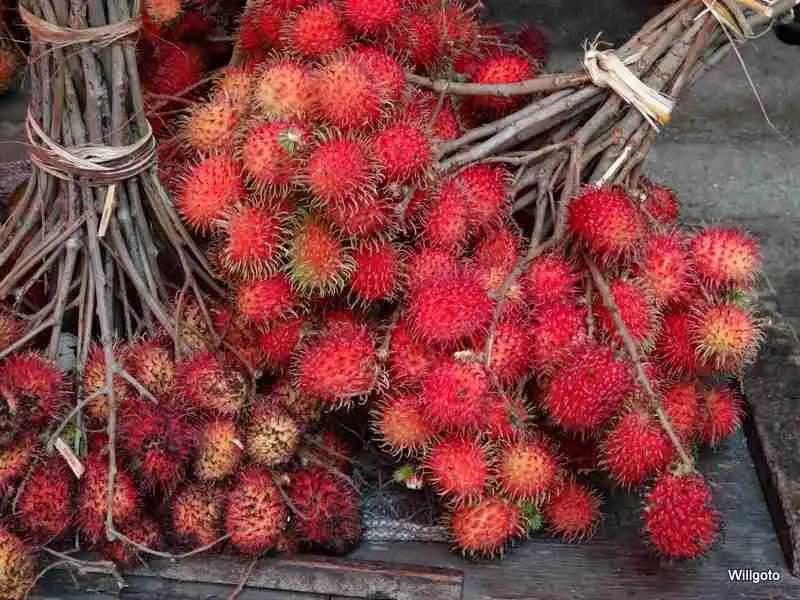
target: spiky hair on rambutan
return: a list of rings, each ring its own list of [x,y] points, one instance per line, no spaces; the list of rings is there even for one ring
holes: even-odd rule
[[[274,547],[286,527],[288,515],[287,509],[282,499],[281,492],[269,471],[255,467],[250,467],[240,472],[229,494],[224,517],[224,528],[233,547],[244,554],[258,555]]]
[[[542,507],[542,513],[546,523],[547,529],[551,534],[560,536],[567,541],[585,540],[593,536],[601,519],[600,507],[601,501],[595,492],[589,488],[569,479],[560,486]]]
[[[32,557],[28,552],[23,541],[4,527],[0,525],[0,597],[9,600],[24,600],[35,583],[35,564]]]
[[[512,271],[519,259],[521,243],[521,238],[519,230],[515,225],[505,223],[486,233],[476,241],[470,260],[470,265],[476,268],[497,268],[507,275]]]
[[[476,439],[455,434],[435,442],[426,451],[423,466],[426,479],[432,484],[433,488],[448,504],[457,506],[480,500],[488,490],[492,474],[493,457],[490,448]]]
[[[415,338],[408,320],[401,317],[388,334],[390,335],[387,364],[390,379],[394,385],[407,386],[415,386],[420,384],[441,355],[425,343]]]
[[[532,418],[525,400],[522,396],[503,394],[499,394],[486,404],[482,427],[483,433],[489,440],[498,441],[505,441],[518,439],[526,434],[528,424]]]
[[[85,469],[80,485],[76,511],[78,528],[81,536],[91,544],[96,544],[105,538],[109,460],[106,455],[100,452],[92,452],[82,461]],[[117,466],[112,506],[115,525],[120,526],[132,520],[138,514],[139,500],[136,484],[132,476],[120,461]]]
[[[567,225],[575,239],[590,252],[606,262],[611,262],[629,259],[636,255],[645,237],[646,230],[643,217],[623,188],[615,187],[595,187],[591,186],[583,189],[578,196],[570,200],[567,212]]]
[[[491,382],[485,368],[481,364],[456,360],[448,357],[442,357],[423,380],[421,395],[422,409],[425,416],[437,430],[466,430],[479,428],[483,418],[485,405],[492,400]]]
[[[324,1],[308,7],[301,8],[286,19],[282,28],[282,39],[284,46],[303,57],[317,59],[327,56],[347,46],[351,39],[346,27],[343,13],[335,3]]]
[[[439,95],[421,90],[411,90],[406,96],[402,109],[407,118],[424,123],[432,123],[430,134],[434,140],[449,141],[459,138],[463,132],[461,123],[452,99],[448,97],[439,102]]]
[[[530,313],[533,321],[529,331],[531,342],[529,351],[531,363],[535,372],[540,378],[548,376],[567,354],[577,345],[585,341],[588,336],[586,321],[586,309],[571,302],[556,302],[551,304],[541,305]]]
[[[575,348],[554,375],[547,386],[543,404],[553,421],[566,431],[579,433],[595,430],[606,422],[622,408],[626,395],[634,390],[634,381],[630,365],[616,357],[611,348],[587,342]]]
[[[488,229],[497,226],[508,211],[508,206],[510,174],[505,167],[483,163],[470,166],[459,172],[455,177],[465,191],[470,223],[470,227],[474,230]]]
[[[240,111],[238,106],[232,101],[223,96],[219,96],[198,104],[193,105],[183,121],[182,128],[182,138],[189,147],[198,152],[206,154],[215,153],[231,149],[234,144],[240,118]]]
[[[346,407],[383,386],[385,377],[379,363],[373,338],[365,325],[343,323],[334,327],[329,327],[320,332],[317,336],[311,337],[298,355],[294,366],[295,378],[299,392],[319,399],[328,408]]]
[[[226,498],[226,494],[222,488],[203,484],[189,484],[175,493],[170,502],[170,512],[172,529],[183,545],[192,548],[209,545],[222,536],[222,527]]]
[[[653,354],[657,361],[667,372],[680,377],[689,377],[704,373],[707,369],[706,361],[700,355],[694,342],[692,331],[693,317],[688,311],[675,311],[666,314],[663,318],[661,331],[656,340]]]
[[[428,246],[423,244],[416,247],[413,251],[409,251],[404,261],[405,265],[405,287],[410,291],[424,286],[430,279],[456,277],[462,274],[462,266],[455,254],[449,250],[433,246]]]
[[[257,398],[251,411],[245,429],[245,448],[248,456],[253,463],[263,467],[272,468],[288,463],[294,455],[301,441],[300,430],[298,424],[285,408],[278,403],[269,401],[262,398]]]
[[[494,331],[491,348],[491,354],[488,358],[488,368],[495,376],[501,385],[512,385],[520,381],[530,370],[530,348],[534,341],[527,319],[517,315],[510,315],[499,320]]]
[[[162,549],[164,540],[158,523],[147,515],[137,514],[132,519],[117,527],[123,535],[132,541],[151,550],[158,551]],[[103,558],[112,562],[120,568],[131,567],[142,564],[143,559],[139,549],[121,538],[111,542],[104,540],[99,543],[97,549]]]
[[[401,184],[412,183],[418,185],[430,178],[434,154],[434,150],[428,134],[422,124],[415,123],[407,119],[400,119],[387,124],[376,132],[371,142],[377,162],[380,166],[384,180],[389,184]]]
[[[387,395],[380,399],[371,410],[372,429],[375,435],[385,449],[396,456],[407,455],[416,455],[427,447],[434,438],[435,432],[423,413],[419,396],[412,393]]]
[[[348,24],[358,33],[366,35],[375,35],[384,33],[395,26],[401,15],[403,4],[402,0],[344,0],[343,9]]]
[[[155,43],[151,59],[144,63],[142,78],[144,90],[149,93],[170,96],[175,96],[201,81],[205,74],[205,61],[202,52],[198,46],[186,43],[163,39],[159,39]]]
[[[366,239],[372,237],[380,239],[391,239],[398,229],[397,222],[397,211],[391,200],[380,194],[376,193],[375,195],[363,196],[352,206],[333,204],[321,208],[321,213],[325,220],[340,234],[346,237],[361,239]]]
[[[289,281],[283,273],[269,277],[245,282],[238,287],[235,296],[235,304],[238,317],[242,319],[246,325],[265,327],[276,321],[292,316],[298,304],[298,300]]]
[[[294,384],[288,377],[279,379],[273,386],[268,398],[269,402],[277,402],[291,415],[301,428],[305,429],[316,424],[322,419],[324,404],[317,398],[307,394],[299,394]]]
[[[667,468],[674,455],[674,450],[670,441],[659,425],[648,413],[632,410],[620,416],[608,431],[600,447],[601,463],[615,483],[627,489],[642,484],[651,476]]]
[[[228,211],[218,225],[219,230],[214,242],[214,261],[218,269],[224,274],[234,279],[250,280],[262,278],[276,272],[284,255],[288,231],[286,227],[287,214],[274,207],[264,207],[248,205],[237,205]]]
[[[701,424],[701,418],[697,385],[694,381],[679,381],[664,386],[660,402],[660,406],[668,419],[675,433],[685,442],[693,442]]]
[[[215,80],[213,87],[212,98],[225,98],[234,104],[237,108],[242,109],[249,105],[254,87],[254,69],[246,64],[241,66],[229,66],[219,78]]]
[[[0,499],[5,496],[25,474],[37,451],[37,446],[35,436],[29,434],[20,436],[6,443],[0,444]]]
[[[300,343],[308,321],[301,317],[295,317],[271,323],[268,327],[259,332],[257,341],[259,350],[263,358],[263,367],[273,373],[281,373],[289,367],[293,353]]]
[[[690,293],[693,270],[692,262],[688,252],[685,248],[681,233],[676,232],[651,235],[646,241],[640,262],[636,265],[645,285],[652,295],[653,299],[657,306],[663,306],[670,303],[676,304],[687,299]]]
[[[255,125],[245,133],[239,152],[245,176],[259,191],[270,197],[280,197],[285,195],[296,186],[305,160],[311,148],[312,135],[307,125],[301,121],[294,119],[278,119]]]
[[[274,49],[280,49],[281,43],[280,35],[283,22],[287,11],[276,6],[274,2],[266,3],[267,2],[248,6],[242,15],[239,22],[238,39],[242,53],[248,57],[259,58]]]
[[[2,400],[2,409],[0,409],[0,443],[10,440],[19,430],[43,425],[58,414],[65,406],[69,396],[66,378],[56,365],[38,353],[28,351],[12,354],[0,363],[0,396]]]
[[[128,344],[125,349],[125,364],[128,371],[141,385],[157,398],[166,400],[173,388],[176,367],[169,349],[164,344],[152,339],[142,339]]]
[[[717,535],[719,527],[719,516],[712,504],[712,496],[708,485],[702,476],[696,474],[680,475],[665,473],[658,478],[645,497],[643,511],[644,531],[648,540],[659,553],[667,558],[680,559],[696,558],[704,554],[712,545]]]
[[[175,391],[188,408],[198,411],[206,411],[222,415],[236,415],[242,407],[246,394],[246,383],[242,374],[237,370],[231,368],[211,352],[197,352],[186,358],[177,365],[175,384]]]
[[[577,298],[579,277],[574,264],[559,253],[549,252],[540,255],[532,260],[520,279],[526,301],[533,308],[557,302],[567,302]]]
[[[224,154],[215,154],[202,159],[190,168],[183,176],[176,199],[176,206],[184,221],[196,232],[204,235],[216,230],[227,212],[244,199],[245,193],[242,183],[241,169],[232,158]]]
[[[498,449],[495,463],[494,476],[502,493],[506,497],[517,501],[539,503],[548,497],[558,485],[560,478],[560,461],[554,449],[550,447],[543,436],[531,436],[526,439],[522,438],[503,442]]]
[[[722,290],[734,288],[742,288],[747,289],[751,287],[758,273],[761,261],[759,243],[745,232],[734,229],[715,227],[705,229],[690,239],[690,251],[694,262],[696,275],[704,284],[714,290]]]
[[[384,88],[378,80],[371,73],[368,60],[355,51],[344,51],[333,56],[320,67],[316,75],[317,106],[320,117],[330,125],[342,130],[365,130],[376,125],[385,117],[392,91]]]
[[[349,285],[350,291],[355,301],[365,304],[369,304],[377,301],[393,299],[400,286],[402,274],[402,253],[391,241],[369,241],[361,244],[353,250],[352,255],[354,266]]]
[[[0,348],[6,348],[19,339],[24,332],[25,326],[23,321],[15,317],[4,307],[0,304]]]
[[[88,402],[85,407],[85,413],[96,426],[104,424],[108,416],[107,394],[101,393],[106,387],[106,378],[107,374],[105,354],[102,346],[94,343],[90,348],[83,372],[83,394],[87,397],[97,395],[94,399]],[[119,374],[113,374],[112,379],[113,394],[118,404],[131,394],[131,388]],[[127,352],[125,346],[114,344],[112,348],[112,353],[116,361],[127,367]]]
[[[194,460],[193,473],[200,481],[222,481],[234,473],[241,462],[244,452],[242,439],[237,424],[231,417],[217,417],[199,425],[198,432],[198,445]]]
[[[666,226],[671,226],[677,223],[679,215],[679,205],[677,197],[674,191],[663,185],[654,182],[642,176],[640,181],[640,185],[642,189],[641,206],[644,212],[658,224]]]
[[[761,322],[749,309],[730,302],[722,302],[696,307],[690,316],[690,337],[700,356],[718,372],[736,374],[746,364],[753,360],[756,356],[763,337]]]
[[[698,434],[700,441],[712,447],[717,447],[725,439],[733,434],[741,427],[744,416],[744,408],[743,403],[737,392],[731,386],[717,385],[705,390],[702,395],[701,404],[701,422]]]
[[[491,558],[502,554],[515,537],[523,535],[524,531],[522,511],[517,504],[497,496],[487,496],[477,501],[451,509],[445,520],[455,549],[472,558]]]
[[[326,468],[311,467],[293,473],[288,491],[289,497],[296,512],[294,522],[294,526],[301,543],[337,554],[343,554],[355,547],[361,537],[361,520],[360,497],[348,482]]]
[[[639,283],[622,278],[617,278],[608,283],[610,295],[627,332],[635,343],[645,348],[651,348],[658,326],[658,313],[651,297],[647,290]],[[612,309],[606,305],[603,298],[596,294],[592,308],[595,320],[604,337],[616,345],[622,345],[622,335],[618,330],[612,314]]]
[[[145,0],[142,7],[143,13],[147,19],[160,26],[165,26],[175,22],[180,17],[182,10],[182,4],[181,0]]]
[[[353,54],[369,71],[377,81],[385,101],[392,102],[400,100],[407,88],[407,83],[403,65],[393,56],[388,52],[377,46],[362,45],[353,49]]]
[[[497,50],[478,60],[474,67],[471,79],[473,83],[484,84],[507,84],[518,83],[535,77],[537,73],[535,65],[527,58],[519,52]],[[517,108],[524,100],[525,96],[505,96],[488,95],[469,97],[469,103],[476,109],[484,111],[493,116],[501,116]]]
[[[158,406],[145,399],[130,399],[121,407],[119,421],[120,443],[130,459],[130,464],[139,476],[139,480],[145,489],[157,489],[172,491],[185,477],[191,457],[197,443],[197,433],[185,414],[173,408]]]
[[[311,192],[315,204],[323,208],[334,206],[352,212],[361,204],[376,196],[379,177],[379,165],[375,160],[368,144],[363,140],[355,136],[346,136],[336,133],[328,133],[319,135],[319,141],[312,150],[305,166],[303,178],[305,184]]]
[[[62,458],[54,456],[40,463],[29,475],[17,499],[15,518],[29,537],[41,543],[45,543],[58,536],[71,525],[74,510],[73,499],[73,475]]]
[[[454,178],[448,178],[440,184],[439,188],[432,196],[430,203],[425,210],[422,219],[422,230],[421,239],[430,245],[448,250],[456,254],[460,254],[466,246],[470,232],[470,216],[468,200],[463,184]]]
[[[257,73],[253,92],[253,96],[256,107],[265,117],[283,119],[306,119],[312,117],[316,112],[317,98],[317,91],[314,73],[310,67],[299,61],[284,58],[270,61]]]
[[[414,336],[423,341],[437,346],[450,348],[484,333],[490,323],[493,311],[493,303],[482,285],[474,276],[464,274],[454,276],[433,278],[428,280],[427,284],[411,291],[407,300],[407,314]]]
[[[389,36],[389,46],[393,51],[405,56],[415,67],[425,70],[432,67],[442,58],[443,50],[441,33],[436,21],[437,16],[435,11],[407,11],[397,27],[392,29]]]

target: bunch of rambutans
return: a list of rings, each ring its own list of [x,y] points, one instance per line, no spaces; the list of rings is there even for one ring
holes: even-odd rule
[[[570,448],[578,441],[592,449],[592,461],[613,485],[643,493],[645,534],[654,548],[669,558],[697,557],[713,543],[719,522],[705,481],[693,470],[692,452],[701,445],[715,446],[740,426],[741,398],[719,378],[738,375],[757,350],[761,329],[747,296],[759,268],[759,246],[744,233],[719,227],[687,233],[678,226],[678,203],[671,190],[643,179],[630,191],[616,187],[585,187],[565,208],[566,238],[527,258],[523,228],[511,218],[509,172],[498,162],[472,164],[451,173],[436,168],[439,146],[470,128],[514,111],[525,97],[432,95],[407,83],[405,72],[483,83],[517,83],[537,76],[544,46],[530,30],[514,37],[479,22],[477,12],[455,2],[386,0],[256,2],[242,15],[237,43],[243,62],[226,70],[206,99],[186,112],[182,135],[190,166],[167,181],[186,226],[193,230],[230,295],[216,323],[232,353],[253,373],[270,375],[299,412],[337,409],[369,401],[374,432],[389,452],[403,456],[441,498],[454,545],[469,555],[492,556],[542,525],[567,540],[590,537],[600,520],[600,494],[570,471]],[[278,449],[249,447],[253,460],[268,467]],[[604,289],[593,278],[587,265],[598,266]],[[250,425],[256,440],[262,425]]]

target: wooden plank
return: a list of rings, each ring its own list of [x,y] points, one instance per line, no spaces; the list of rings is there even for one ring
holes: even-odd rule
[[[750,434],[751,447],[783,550],[793,573],[800,576],[800,341],[794,327],[780,314],[775,298],[763,297],[761,304],[766,317],[766,341],[758,359],[745,380],[745,390],[750,400]]]

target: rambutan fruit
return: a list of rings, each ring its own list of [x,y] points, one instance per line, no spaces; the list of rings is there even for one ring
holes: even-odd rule
[[[286,527],[288,516],[288,511],[282,499],[281,493],[270,472],[261,468],[251,467],[240,472],[230,492],[224,516],[224,527],[232,545],[241,553],[256,555],[274,547]]]
[[[0,366],[0,397],[2,401],[0,408],[0,444],[9,440],[21,429],[41,426],[56,415],[65,406],[68,396],[67,382],[65,376],[55,364],[34,352],[14,353],[6,358]]]
[[[198,435],[199,440],[193,470],[196,477],[202,481],[220,481],[233,474],[240,463],[243,455],[243,443],[236,423],[232,418],[219,417],[200,425]]]
[[[744,411],[742,402],[737,394],[732,389],[722,386],[716,386],[704,391],[701,402],[701,425],[699,431],[699,440],[713,447],[719,446],[720,442],[734,433],[741,427]]]
[[[633,205],[626,192],[622,188],[610,187],[587,187],[569,203],[567,220],[568,226],[576,238],[589,251],[605,260],[616,260],[629,257],[636,253],[645,235],[645,227],[642,215]]]
[[[185,476],[186,469],[197,442],[196,430],[189,424],[187,417],[173,409],[157,406],[145,399],[129,399],[122,407],[119,421],[120,443],[129,456],[131,465],[139,476],[139,481],[148,488],[173,489]]]
[[[552,372],[554,368],[561,360],[575,345],[585,341],[588,335],[586,327],[586,311],[572,303],[564,302],[556,302],[551,304],[543,305],[532,311],[533,323],[529,331],[531,341],[529,350],[531,363],[535,371],[542,375],[546,375]]]
[[[149,20],[158,25],[163,26],[173,23],[178,19],[182,11],[181,0],[145,0],[143,4],[143,11]]]
[[[391,331],[391,335],[387,365],[391,381],[396,385],[405,385],[414,386],[420,384],[436,361],[438,354],[425,343],[414,338],[409,322],[402,317]]]
[[[176,198],[176,206],[184,221],[200,234],[206,234],[218,228],[219,223],[226,213],[244,198],[245,193],[242,184],[240,170],[236,163],[229,157],[223,154],[209,156],[190,168],[182,183],[181,189]]]
[[[559,254],[555,253],[544,253],[532,260],[527,269],[520,278],[526,302],[534,308],[549,304],[560,302],[568,302],[576,298],[579,278],[572,263]]]
[[[487,496],[473,503],[452,509],[447,521],[451,539],[455,547],[467,556],[478,557],[490,557],[501,555],[513,538],[523,534],[522,511],[516,504],[496,496]]]
[[[481,427],[483,434],[491,440],[512,440],[516,439],[525,433],[527,423],[531,420],[531,416],[524,400],[518,396],[498,395],[485,405],[483,420]]]
[[[450,347],[466,339],[480,335],[485,332],[492,316],[493,304],[482,285],[474,277],[466,275],[429,279],[426,285],[414,290],[409,294],[407,313],[414,335],[425,342],[437,345]]]
[[[552,534],[560,536],[568,541],[582,540],[591,537],[594,533],[600,521],[600,500],[594,492],[572,480],[568,480],[549,498],[542,508],[544,518],[547,522],[548,529]]]
[[[692,441],[696,435],[701,423],[701,419],[698,393],[694,382],[679,382],[671,385],[665,389],[660,400],[660,405],[678,436],[685,441]]]
[[[329,406],[346,405],[353,400],[367,395],[376,389],[381,381],[381,368],[378,361],[374,342],[366,326],[343,324],[336,327],[329,328],[310,340],[298,357],[295,368],[298,390],[301,394],[307,394],[319,399]]]
[[[176,96],[183,94],[185,90],[199,83],[205,75],[205,65],[201,50],[196,46],[171,40],[159,40],[155,45],[151,59],[147,61],[143,74],[143,83],[146,92],[164,96]]]
[[[510,316],[500,320],[495,328],[494,335],[488,367],[502,385],[511,385],[517,382],[530,371],[530,350],[534,342],[528,323],[522,317]]]
[[[502,84],[517,83],[536,77],[536,68],[527,58],[520,54],[508,51],[497,51],[490,54],[476,63],[472,77],[472,82],[480,84]],[[488,96],[475,96],[470,98],[470,103],[476,108],[494,115],[502,115],[512,111],[524,101],[524,96]]]
[[[178,363],[175,380],[175,391],[186,405],[192,409],[231,416],[239,412],[243,405],[246,394],[246,386],[244,378],[240,372],[229,368],[211,352],[197,352]]]
[[[460,252],[466,244],[470,230],[470,218],[469,205],[463,185],[456,179],[451,178],[443,182],[428,207],[423,220],[423,231],[421,239],[430,244],[456,253]]]
[[[501,226],[488,233],[477,242],[474,249],[471,264],[478,269],[487,268],[498,268],[506,275],[510,273],[518,262],[520,249],[520,237],[518,231],[509,226]]]
[[[420,399],[416,394],[391,395],[382,399],[372,411],[372,427],[381,444],[390,452],[397,455],[406,453],[413,454],[423,450],[432,440],[435,433],[422,410]]]
[[[259,57],[265,55],[269,50],[281,48],[281,27],[286,16],[285,11],[278,8],[272,3],[263,3],[251,7],[242,14],[239,26],[238,38],[241,50],[246,56]]]
[[[428,136],[421,127],[405,121],[398,121],[388,125],[377,132],[371,143],[385,179],[388,183],[396,183],[417,182],[424,179],[433,159],[433,149]]]
[[[61,534],[71,523],[73,516],[72,482],[74,477],[61,456],[54,456],[39,464],[29,476],[17,500],[17,510],[15,517],[28,535],[39,542],[44,543]]]
[[[239,318],[233,313],[232,306],[226,305],[213,308],[211,314],[215,331],[219,333],[226,343],[226,347],[219,358],[227,362],[226,368],[234,371],[259,370],[262,366],[263,357],[257,339],[257,328],[250,328]]]
[[[283,29],[283,41],[285,45],[302,56],[310,58],[321,58],[345,47],[351,39],[347,31],[342,12],[333,2],[323,2],[301,9],[287,19]]]
[[[323,404],[319,399],[307,394],[300,394],[296,392],[295,387],[287,382],[283,382],[282,388],[282,392],[273,392],[270,397],[276,397],[278,402],[283,406],[301,427],[305,427],[316,424],[321,420],[323,412]]]
[[[361,60],[358,55],[352,52],[347,52],[336,56],[323,65],[316,75],[316,88],[318,105],[320,116],[334,126],[344,130],[364,129],[374,125],[381,119],[384,113],[384,103],[388,98],[388,94],[380,86],[380,82],[374,78],[368,67],[367,61]]]
[[[549,45],[543,31],[539,27],[524,26],[516,33],[516,43],[528,56],[532,60],[539,65],[543,65],[547,60],[549,53]]]
[[[373,196],[377,181],[377,166],[372,159],[365,144],[355,138],[335,136],[324,140],[313,150],[306,165],[305,174],[306,182],[317,203],[323,207],[333,205],[346,205],[352,209],[368,197]]]
[[[672,225],[676,224],[679,216],[679,206],[677,198],[674,191],[665,186],[655,183],[643,178],[641,182],[644,190],[642,204],[642,209],[659,224],[664,225]]]
[[[491,400],[491,386],[489,378],[483,366],[476,363],[459,361],[443,357],[431,370],[423,381],[421,394],[422,410],[426,417],[437,430],[450,429],[466,429],[479,426],[483,417],[484,406]]]
[[[222,75],[215,83],[212,98],[218,99],[222,98],[226,99],[234,105],[237,109],[242,110],[249,105],[254,86],[254,74],[253,69],[246,66],[229,66]]]
[[[700,280],[713,289],[750,288],[760,268],[760,251],[758,243],[747,234],[739,230],[723,228],[708,228],[693,237],[690,241],[690,250],[695,266],[695,271]]]
[[[288,280],[283,274],[243,283],[236,292],[236,307],[238,315],[248,324],[266,326],[273,322],[291,315],[297,303],[297,299]]]
[[[641,262],[637,266],[640,273],[657,306],[663,306],[669,303],[678,303],[687,298],[691,286],[692,264],[688,253],[685,249],[680,235],[676,233],[654,234],[646,240]]]
[[[108,457],[99,452],[88,455],[83,462],[85,470],[81,480],[76,512],[78,526],[81,534],[90,544],[96,544],[105,538],[105,526],[107,507],[108,469]],[[133,476],[118,462],[115,480],[112,508],[115,525],[121,525],[130,521],[136,516],[139,502],[137,489]]]
[[[98,393],[106,387],[106,366],[104,350],[99,344],[94,344],[90,348],[84,369],[83,378],[83,392],[87,397]],[[99,394],[91,401],[86,404],[85,409],[87,416],[97,424],[104,424],[108,416],[107,395]],[[112,384],[115,401],[119,404],[131,393],[131,389],[122,377],[115,374],[112,378]],[[127,368],[127,352],[115,346],[112,351],[117,361],[123,363]]]
[[[374,35],[382,33],[395,26],[401,14],[402,0],[344,0],[344,14],[350,26],[359,33],[367,35]]]
[[[115,525],[123,535],[134,542],[156,551],[161,550],[163,545],[163,536],[156,521],[145,515],[137,514],[130,520],[120,526]],[[124,568],[143,564],[138,548],[122,540],[116,540],[112,542],[103,541],[99,544],[98,549],[102,557],[115,563],[119,567]]]
[[[719,517],[712,505],[712,499],[709,487],[700,475],[675,475],[667,473],[660,476],[645,497],[643,512],[644,529],[649,541],[659,553],[669,558],[680,559],[697,558],[706,552],[712,544],[717,534],[719,526]]]
[[[609,284],[609,290],[612,298],[626,329],[635,343],[645,346],[651,345],[657,324],[657,319],[654,307],[648,293],[640,285],[624,279],[614,279]],[[592,310],[599,330],[610,340],[614,341],[618,345],[622,343],[622,337],[618,331],[610,310],[606,307],[602,298],[596,293]]]
[[[378,83],[383,98],[388,102],[394,102],[400,100],[407,86],[405,72],[401,64],[390,54],[377,46],[360,46],[353,50],[354,55],[372,75]]]
[[[503,167],[487,164],[478,164],[468,167],[457,174],[456,178],[465,192],[471,227],[479,229],[489,228],[497,225],[500,220],[507,212],[507,206],[509,195],[509,186],[510,176],[507,170]]]
[[[348,483],[327,469],[313,467],[292,473],[288,495],[297,512],[294,524],[298,537],[302,543],[323,549],[336,554],[343,554],[350,550],[358,543],[361,533],[360,496]]]
[[[21,436],[7,444],[0,444],[0,498],[4,497],[26,473],[29,465],[33,459],[36,449],[35,439],[31,436]]]
[[[7,600],[24,600],[35,583],[35,564],[32,557],[28,554],[24,542],[0,525],[0,598]]]
[[[666,314],[662,321],[661,332],[657,338],[654,350],[654,355],[660,363],[668,372],[677,376],[693,376],[706,370],[705,362],[698,352],[692,338],[692,316],[686,311],[677,311]]]
[[[141,340],[129,345],[125,351],[125,362],[128,372],[152,394],[157,398],[167,400],[168,394],[172,391],[175,375],[175,365],[169,349],[164,345],[152,340]]]
[[[248,279],[257,279],[275,272],[283,255],[286,235],[285,224],[285,214],[280,211],[270,211],[261,207],[239,205],[228,213],[222,227],[220,238],[217,243],[216,262],[223,271],[233,276]]]
[[[278,404],[268,403],[262,399],[251,412],[245,431],[245,445],[247,454],[254,463],[261,466],[270,468],[287,463],[294,456],[300,441],[300,433],[298,425],[288,412]]]
[[[365,303],[369,303],[393,298],[399,286],[401,265],[399,252],[391,242],[374,242],[365,244],[353,251],[354,268],[350,280],[350,289],[358,300]]]
[[[549,383],[543,403],[553,421],[568,432],[588,432],[600,426],[620,410],[625,400],[625,396],[635,388],[630,366],[616,357],[609,347],[586,343],[574,350],[564,364],[553,376]]]
[[[652,417],[643,412],[631,411],[624,414],[615,422],[607,434],[601,446],[601,463],[616,483],[628,488],[642,484],[652,475],[665,469],[672,460],[674,452],[671,442]]]
[[[303,295],[332,295],[343,287],[349,278],[353,268],[353,261],[342,241],[323,223],[312,217],[308,217],[299,225],[290,244],[289,253],[290,260],[288,273],[296,289]]]
[[[25,328],[25,324],[21,320],[16,318],[0,306],[0,348],[6,348],[19,339],[24,332]]]
[[[450,503],[456,505],[479,500],[483,497],[490,480],[492,460],[486,447],[479,442],[456,435],[436,442],[427,450],[424,465],[425,472],[435,491]]]
[[[423,245],[414,250],[405,261],[405,268],[406,284],[409,290],[413,290],[425,285],[430,279],[456,277],[461,274],[461,268],[455,255],[451,251],[436,247]]]
[[[292,318],[272,323],[264,330],[259,332],[257,341],[259,349],[263,357],[263,367],[275,373],[284,371],[289,365],[293,353],[299,344],[303,334],[303,329],[306,322],[303,318]]]
[[[527,502],[539,502],[547,497],[558,483],[559,471],[558,459],[552,449],[547,446],[543,439],[518,440],[507,442],[499,449],[496,461],[495,476],[504,496],[515,500]]]
[[[183,126],[183,138],[190,148],[201,153],[208,153],[217,152],[230,148],[233,143],[239,120],[240,112],[234,103],[223,97],[210,100],[196,105],[191,108]]]
[[[290,60],[279,60],[268,65],[258,74],[253,92],[257,109],[266,117],[282,119],[303,119],[313,116],[316,107],[317,91],[314,77],[310,68],[302,63]]]
[[[391,44],[397,51],[405,54],[413,65],[421,69],[429,69],[442,58],[441,32],[436,21],[436,15],[426,11],[410,11],[397,29],[392,31]]]
[[[690,336],[700,356],[719,372],[732,373],[738,372],[742,366],[754,358],[757,353],[763,335],[758,321],[751,311],[731,303],[718,303],[699,307],[692,314],[690,320]]]
[[[256,187],[272,196],[276,197],[287,194],[301,173],[302,166],[311,144],[311,134],[307,126],[300,121],[290,120],[275,120],[258,125],[248,132],[241,145],[241,157],[244,173]]]
[[[354,205],[334,204],[321,207],[322,216],[331,224],[333,228],[343,236],[364,239],[372,236],[381,237],[389,237],[396,229],[396,223],[397,218],[395,206],[383,196],[376,195],[363,195],[357,199]]]
[[[222,536],[222,525],[225,503],[225,493],[219,488],[202,484],[190,484],[177,492],[171,500],[171,516],[172,528],[179,539],[188,547],[198,547],[210,544]]]

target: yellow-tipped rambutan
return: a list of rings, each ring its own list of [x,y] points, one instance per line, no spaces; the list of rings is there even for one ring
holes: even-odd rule
[[[165,400],[172,400],[168,396],[172,390],[175,374],[175,365],[170,351],[165,345],[152,340],[141,340],[129,345],[125,351],[127,369],[132,376],[157,398]]]
[[[24,333],[25,327],[25,323],[0,306],[0,348],[5,349],[17,340]]]
[[[423,413],[419,396],[412,394],[386,396],[374,408],[372,412],[372,424],[373,430],[384,447],[390,452],[397,455],[406,454],[414,454],[424,449],[433,439],[435,432]]]
[[[104,350],[99,344],[94,344],[90,348],[83,374],[83,394],[87,396],[97,395],[94,399],[87,403],[85,407],[85,412],[95,425],[104,425],[108,415],[107,396],[99,392],[105,389],[107,373]],[[122,377],[115,374],[112,379],[112,385],[115,400],[118,406],[131,393],[131,389]],[[114,346],[113,351],[116,360],[126,366],[127,353],[123,347]]]
[[[454,547],[469,557],[493,557],[502,554],[506,546],[516,537],[524,534],[522,511],[516,504],[496,496],[489,496],[475,502],[453,509],[447,519],[448,528]]]
[[[559,463],[556,455],[543,439],[520,439],[503,444],[497,454],[495,470],[495,476],[504,496],[520,501],[531,502],[539,502],[547,497],[557,485],[559,474]]]
[[[27,596],[35,582],[35,564],[32,558],[27,552],[23,541],[4,528],[0,526],[0,598],[7,600],[24,600]]]
[[[318,71],[316,79],[318,108],[321,117],[335,127],[346,130],[364,129],[376,124],[384,116],[384,105],[390,92],[384,90],[369,70],[367,62],[361,59],[354,52],[346,52],[333,57]]]
[[[182,4],[181,0],[144,0],[143,11],[147,18],[152,22],[160,26],[166,26],[178,20],[182,12]]]
[[[233,145],[240,114],[238,107],[226,98],[222,97],[209,100],[196,105],[191,108],[183,126],[183,138],[190,148],[201,153],[210,153],[223,151],[229,149]]]
[[[266,467],[272,468],[287,463],[294,455],[300,442],[300,431],[297,423],[291,415],[279,404],[257,399],[256,405],[252,410],[245,429],[245,445],[247,454],[253,463]]]
[[[316,86],[313,74],[309,67],[298,61],[283,59],[268,64],[257,76],[253,93],[257,109],[266,117],[288,119],[303,119],[313,116],[316,107],[317,93]]]
[[[224,517],[224,527],[232,545],[239,551],[245,554],[260,554],[274,547],[287,525],[288,511],[281,497],[281,493],[270,472],[256,467],[250,467],[240,473],[229,495]]]
[[[226,497],[224,491],[220,488],[203,484],[190,484],[177,492],[171,501],[171,508],[170,512],[173,531],[185,546],[194,548],[210,544],[222,536],[222,526]]]
[[[36,451],[36,441],[32,435],[20,436],[8,443],[0,445],[0,498],[6,497],[6,495],[26,473],[29,465],[33,459]]]
[[[353,270],[353,261],[344,244],[326,225],[312,217],[306,217],[298,227],[290,244],[288,273],[296,289],[304,295],[330,295],[343,288]]]
[[[199,440],[194,463],[194,474],[200,481],[220,481],[232,475],[240,463],[244,453],[243,449],[244,445],[235,421],[231,418],[219,417],[200,425],[198,434]]]
[[[712,289],[729,288],[749,288],[757,275],[761,262],[759,245],[755,240],[743,232],[734,229],[718,228],[708,228],[692,238],[690,242],[690,248],[697,276]]]
[[[747,363],[755,358],[763,336],[759,321],[750,310],[729,302],[727,303],[711,304],[699,307],[691,314],[690,335],[699,355],[713,366],[716,371],[727,373],[736,373]]]
[[[492,458],[488,449],[478,441],[456,435],[436,442],[427,450],[424,465],[426,477],[432,484],[435,491],[449,503],[457,505],[480,500],[485,494],[491,478]]]

